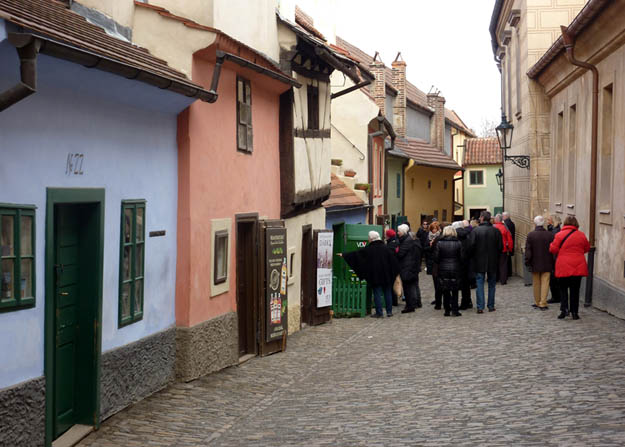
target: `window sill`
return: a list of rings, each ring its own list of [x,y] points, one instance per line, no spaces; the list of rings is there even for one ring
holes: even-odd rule
[[[19,305],[15,300],[11,300],[0,304],[0,313],[23,310],[25,309],[34,308],[36,304],[35,298],[26,298],[28,299],[23,299],[19,301]]]
[[[123,327],[128,326],[134,323],[141,321],[143,318],[143,314],[141,313],[133,319],[132,319],[125,321],[119,321],[118,324],[118,329],[120,329]]]

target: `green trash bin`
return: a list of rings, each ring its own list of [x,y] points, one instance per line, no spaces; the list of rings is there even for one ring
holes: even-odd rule
[[[333,251],[333,303],[332,308],[335,318],[346,317],[365,316],[371,312],[371,301],[372,295],[371,288],[367,286],[366,281],[360,279],[349,266],[337,253],[350,252],[365,247],[368,242],[368,231],[377,231],[383,239],[384,228],[379,225],[369,225],[340,223],[333,225],[334,236]]]

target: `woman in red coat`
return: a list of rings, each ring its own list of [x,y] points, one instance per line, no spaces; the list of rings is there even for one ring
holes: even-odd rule
[[[565,220],[560,232],[557,233],[553,241],[550,245],[550,252],[556,256],[555,275],[559,281],[561,289],[561,312],[558,318],[563,320],[570,312],[574,320],[579,319],[578,313],[579,301],[579,293],[581,278],[588,275],[588,270],[585,255],[590,249],[590,245],[584,233],[578,230],[579,226],[578,222],[574,216],[568,216]],[[570,298],[570,308],[569,305],[569,296]]]

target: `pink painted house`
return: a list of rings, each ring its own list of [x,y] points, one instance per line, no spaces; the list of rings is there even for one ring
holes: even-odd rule
[[[269,60],[251,48],[215,30],[219,35],[212,45],[193,54],[192,80],[208,89],[217,84],[218,100],[213,104],[196,102],[179,115],[178,126],[179,159],[178,238],[176,305],[177,345],[177,376],[183,380],[190,380],[238,362],[240,357],[266,352],[264,343],[260,342],[258,335],[263,329],[263,273],[259,260],[262,256],[263,245],[262,228],[280,223],[280,170],[279,139],[280,95],[299,83],[283,73]]]

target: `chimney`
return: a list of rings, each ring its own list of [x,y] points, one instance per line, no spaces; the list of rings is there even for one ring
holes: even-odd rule
[[[399,51],[396,57],[392,64],[393,78],[393,86],[398,92],[394,102],[393,113],[394,120],[393,125],[397,135],[402,138],[406,138],[406,64]]]
[[[439,150],[444,151],[445,126],[445,98],[441,96],[439,90],[434,93],[428,93],[427,98],[428,106],[435,110],[430,122],[430,143],[439,149]]]
[[[386,116],[385,111],[386,86],[385,79],[385,68],[384,63],[380,59],[379,54],[376,50],[373,61],[370,65],[370,69],[375,78],[372,85],[374,101],[379,108],[382,114]]]

